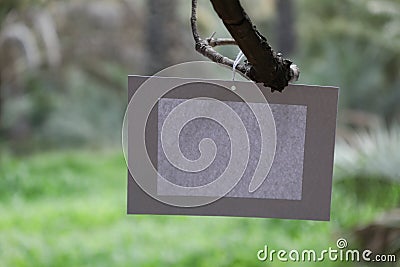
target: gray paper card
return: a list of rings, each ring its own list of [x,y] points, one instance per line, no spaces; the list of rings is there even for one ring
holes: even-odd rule
[[[128,214],[150,214],[228,216],[320,220],[325,221],[330,219],[330,210],[338,93],[338,88],[300,85],[290,85],[281,93],[271,93],[269,89],[251,82],[241,82],[155,77],[129,76],[129,103],[126,116],[128,177]]]

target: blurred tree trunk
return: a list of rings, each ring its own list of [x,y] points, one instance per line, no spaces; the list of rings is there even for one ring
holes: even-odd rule
[[[277,0],[277,23],[276,30],[278,50],[280,52],[284,55],[289,55],[293,54],[296,48],[297,44],[297,40],[295,26],[295,8],[293,0]]]
[[[151,75],[173,64],[175,60],[173,50],[175,51],[179,33],[177,25],[177,13],[176,15],[177,4],[176,0],[147,0],[148,15],[147,18],[147,28],[145,32],[147,55],[146,70],[147,74]]]

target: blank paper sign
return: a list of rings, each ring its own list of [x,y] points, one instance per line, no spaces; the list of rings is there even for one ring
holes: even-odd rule
[[[270,105],[275,121],[277,137],[276,152],[270,172],[259,188],[253,193],[249,193],[249,185],[259,159],[261,142],[260,130],[255,117],[248,105],[255,109],[269,109],[268,104],[223,101],[239,115],[246,128],[250,143],[250,156],[248,166],[238,184],[225,196],[230,197],[301,200],[302,194],[302,184],[307,107],[303,105],[286,105],[276,104]],[[231,148],[230,138],[222,126],[210,119],[203,118],[195,119],[184,126],[179,137],[179,146],[184,156],[191,160],[197,159],[200,155],[198,145],[203,138],[210,138],[217,144],[217,155],[211,165],[203,171],[194,173],[182,171],[171,164],[164,152],[161,143],[161,132],[165,119],[171,111],[185,100],[164,98],[159,100],[158,113],[158,170],[161,176],[174,184],[187,187],[192,187],[206,185],[219,177],[229,163]],[[163,195],[187,195],[162,186],[158,182],[158,194]],[[212,191],[206,196],[217,196]],[[195,100],[199,102],[208,100]]]
[[[152,87],[145,92],[157,91],[178,84],[174,89],[154,99],[155,104],[146,119],[145,144],[148,158],[156,170],[154,174],[149,172],[140,172],[143,165],[137,163],[136,168],[141,174],[141,183],[128,171],[128,214],[151,214],[252,217],[301,219],[326,221],[330,219],[330,211],[338,94],[338,88],[300,85],[290,85],[281,93],[271,93],[269,88],[247,82],[235,82],[236,92],[231,92],[232,81],[207,80],[151,77]],[[205,116],[200,116],[179,127],[179,113],[176,121],[169,119],[172,112],[188,101],[203,101],[200,106],[193,102],[192,112],[202,114],[201,109],[207,109],[207,99],[213,99],[221,102],[236,114],[243,126],[229,129],[235,133],[244,130],[249,138],[238,141],[245,143],[248,139],[248,160],[240,175],[237,183],[233,183],[226,194],[213,191],[217,186],[203,191],[187,190],[179,190],[179,187],[188,188],[197,188],[211,184],[226,170],[232,156],[238,155],[233,153],[232,139],[229,135],[226,128],[216,121]],[[199,149],[205,140],[211,140],[216,153],[210,164],[198,171],[179,168],[169,160],[170,152],[164,149],[163,137],[169,140],[169,131],[163,131],[163,127],[168,121],[172,124],[168,126],[180,130],[173,143],[177,143],[181,153],[189,162],[200,161],[202,154]],[[275,154],[270,163],[265,176],[255,191],[250,190],[260,157],[261,143],[269,149],[272,143],[276,146]],[[258,112],[268,110],[276,131],[276,139],[261,134],[259,126],[253,111]],[[143,131],[135,132],[138,121],[133,118],[139,113],[133,113],[128,116],[128,144],[138,144],[143,138]],[[150,77],[129,76],[129,98],[135,100],[135,94]],[[257,89],[268,100],[268,105],[254,96],[247,104],[235,93],[250,93]],[[214,200],[203,205],[189,206],[168,204],[170,200],[187,201],[209,199]],[[128,146],[128,152],[132,160],[140,154],[134,147]],[[227,111],[215,109],[213,114],[222,114]],[[148,183],[148,190],[143,187],[143,181]],[[175,186],[165,186],[166,183]],[[237,154],[242,152],[236,149]]]

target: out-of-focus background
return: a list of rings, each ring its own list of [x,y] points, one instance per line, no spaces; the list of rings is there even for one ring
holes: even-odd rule
[[[274,249],[312,249],[321,250],[336,246],[338,237],[347,238],[351,248],[369,248],[376,253],[396,253],[399,261],[400,234],[400,0],[250,0],[242,1],[248,13],[276,50],[291,58],[301,69],[300,83],[340,86],[341,90],[332,204],[332,222],[316,222],[267,219],[154,216],[126,216],[126,167],[121,148],[121,126],[127,99],[127,74],[148,75],[176,63],[204,59],[194,51],[189,22],[190,0],[95,0],[86,1],[0,0],[0,266],[260,266],[255,254],[266,245]],[[199,0],[199,27],[204,38],[216,31],[219,38],[229,36],[207,0]],[[323,266],[365,266],[359,263],[327,262]],[[223,47],[221,51],[232,58],[238,53],[237,47]],[[276,261],[271,266],[291,265]],[[322,263],[307,263],[307,266],[320,266]]]

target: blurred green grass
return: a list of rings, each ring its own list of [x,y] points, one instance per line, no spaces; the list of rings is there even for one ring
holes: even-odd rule
[[[116,151],[83,150],[85,151],[49,152],[23,157],[17,157],[3,153],[0,164],[0,266],[267,266],[291,266],[291,263],[274,262],[270,263],[257,261],[256,252],[267,245],[272,249],[314,249],[318,251],[335,246],[337,238],[342,237],[351,240],[350,231],[358,225],[369,222],[380,212],[398,204],[400,197],[400,186],[390,184],[390,197],[385,193],[389,189],[385,185],[378,187],[372,183],[369,197],[360,196],[353,189],[360,185],[353,181],[342,180],[335,183],[333,194],[332,215],[332,222],[318,222],[264,219],[207,217],[165,216],[126,216],[126,167],[122,154]],[[341,262],[324,262],[323,266],[346,266]],[[307,266],[320,266],[322,263],[307,263]],[[363,181],[364,185],[370,182]]]

